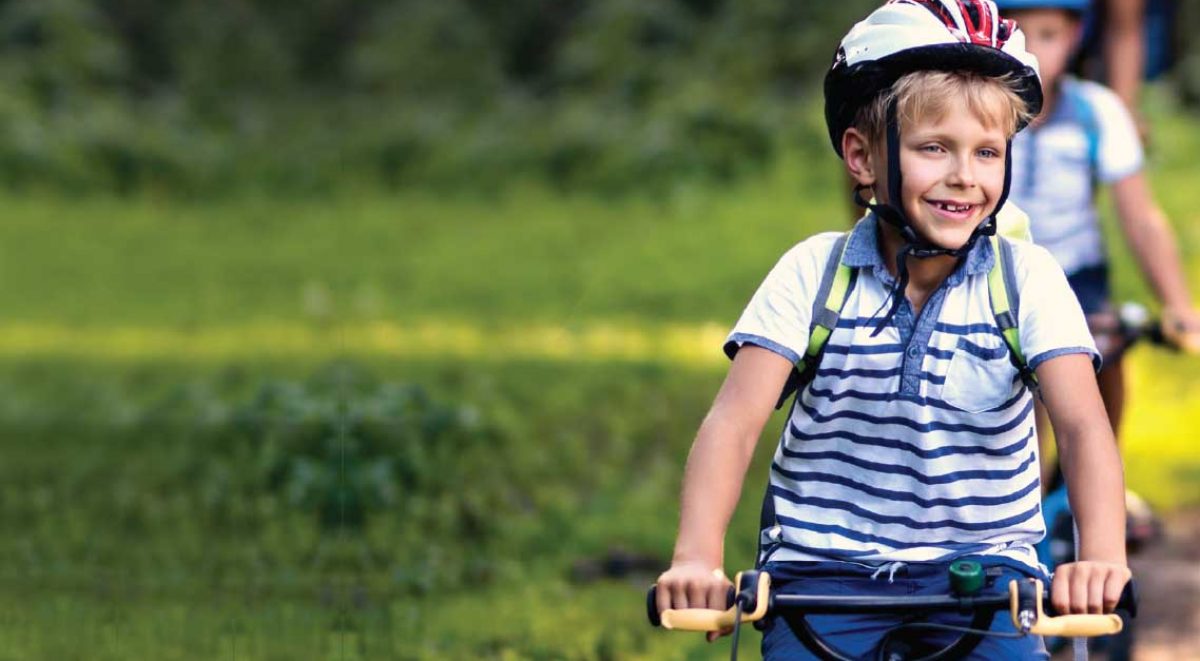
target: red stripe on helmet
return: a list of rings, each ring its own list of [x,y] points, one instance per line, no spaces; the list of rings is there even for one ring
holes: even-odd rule
[[[963,12],[964,22],[967,29],[967,35],[971,42],[978,45],[995,46],[992,36],[993,23],[990,8],[986,0],[960,0],[959,4]]]

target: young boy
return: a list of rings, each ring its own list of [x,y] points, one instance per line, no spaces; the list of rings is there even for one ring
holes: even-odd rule
[[[1038,58],[1044,99],[1041,115],[1013,141],[1012,199],[1030,216],[1033,241],[1047,248],[1067,273],[1068,280],[1087,316],[1111,312],[1108,263],[1095,202],[1097,185],[1109,186],[1125,238],[1163,306],[1164,331],[1179,346],[1193,350],[1200,345],[1200,320],[1192,306],[1174,236],[1154,199],[1142,171],[1143,153],[1134,120],[1116,94],[1099,84],[1079,80],[1064,73],[1082,35],[1082,15],[1089,9],[1090,0],[999,0],[999,9],[1017,22],[1026,37],[1027,49]],[[1112,428],[1118,431],[1126,395],[1121,358],[1108,359],[1098,378]],[[1049,478],[1051,465],[1042,474]]]
[[[725,345],[733,364],[695,441],[685,469],[680,526],[672,566],[658,581],[658,608],[725,608],[728,582],[722,573],[724,535],[757,440],[773,408],[792,384],[800,387],[772,464],[760,561],[780,591],[797,593],[934,594],[947,592],[947,563],[970,556],[995,569],[994,590],[1016,576],[1041,574],[1032,546],[1045,533],[1039,512],[1039,480],[1030,384],[1035,376],[1054,423],[1081,535],[1080,561],[1060,567],[1052,583],[1052,601],[1063,613],[1111,610],[1130,575],[1125,563],[1122,471],[1094,378],[1096,353],[1081,312],[1060,269],[1046,251],[1026,242],[993,243],[994,216],[1008,195],[1008,140],[1042,105],[1035,64],[1011,22],[1001,21],[992,3],[978,0],[893,0],[850,30],[825,82],[826,116],[833,144],[853,178],[879,201],[849,235],[823,234],[802,242],[784,255],[755,294]],[[849,655],[868,654],[901,617],[833,615],[806,618],[822,637]],[[1019,370],[1003,337],[987,281],[1002,253],[1011,252],[1009,285],[1018,306],[1004,319],[1017,336],[1029,370]],[[766,658],[812,658],[786,616],[767,621],[762,649]],[[1044,657],[1039,639],[986,637],[973,652],[982,659]],[[827,270],[852,273],[840,310],[828,309],[829,292],[817,292]],[[1014,631],[1006,612],[991,622],[995,631]],[[826,331],[830,330],[819,356],[805,357]],[[950,615],[931,619],[963,625],[965,618]]]

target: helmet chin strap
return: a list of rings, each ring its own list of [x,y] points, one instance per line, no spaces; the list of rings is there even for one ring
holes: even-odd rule
[[[862,192],[871,186],[861,184],[855,187],[853,194],[855,203],[866,209],[898,230],[905,243],[896,254],[896,280],[879,309],[891,302],[888,312],[877,323],[871,337],[876,336],[891,322],[903,299],[909,279],[907,260],[909,256],[921,259],[943,256],[953,257],[960,260],[967,255],[981,236],[990,236],[996,234],[996,216],[1008,197],[1011,181],[1011,139],[1006,146],[1004,184],[1000,197],[991,215],[978,225],[963,245],[955,249],[940,247],[920,235],[904,211],[901,193],[902,175],[900,165],[900,149],[899,126],[895,98],[888,104],[886,129],[889,202],[882,204],[869,202],[863,199]]]

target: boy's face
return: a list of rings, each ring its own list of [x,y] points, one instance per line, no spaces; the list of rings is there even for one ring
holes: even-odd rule
[[[903,208],[918,234],[939,247],[957,250],[965,244],[973,232],[992,212],[1003,190],[1007,134],[998,126],[988,127],[970,112],[949,113],[939,120],[923,120],[901,126],[900,160],[902,176],[901,193]],[[885,149],[875,149],[873,156],[875,163],[886,163]],[[880,181],[886,181],[886,173],[882,171]]]
[[[1067,67],[1081,36],[1081,21],[1070,12],[1058,9],[1028,9],[1009,12],[1006,16],[1016,20],[1026,39],[1026,47],[1038,60],[1043,90],[1052,89]]]

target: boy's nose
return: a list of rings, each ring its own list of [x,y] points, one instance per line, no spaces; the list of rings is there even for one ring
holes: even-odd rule
[[[974,174],[970,159],[955,159],[955,160],[946,182],[953,186],[964,187],[973,187],[976,183]]]

